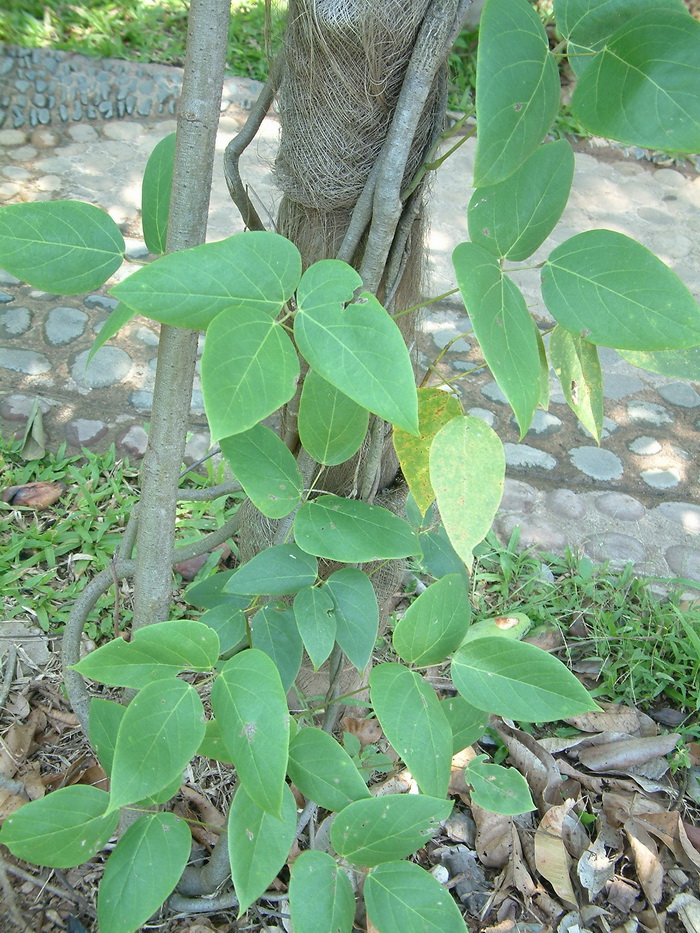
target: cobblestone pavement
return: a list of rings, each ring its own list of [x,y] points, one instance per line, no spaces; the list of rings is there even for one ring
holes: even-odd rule
[[[0,271],[0,424],[6,433],[22,432],[34,398],[40,399],[50,446],[103,448],[114,441],[120,454],[138,459],[145,449],[157,350],[157,324],[136,317],[84,368],[92,339],[116,304],[107,291],[146,258],[139,217],[141,175],[151,149],[176,127],[172,113],[181,78],[180,69],[90,60],[65,53],[16,53],[0,59],[0,203],[67,198],[84,200],[104,207],[126,234],[128,261],[100,292],[72,299],[43,293]],[[495,527],[503,538],[520,525],[521,543],[560,553],[568,544],[598,561],[633,562],[639,573],[683,577],[700,585],[700,501],[699,492],[700,388],[631,367],[612,350],[601,350],[606,404],[605,436],[599,449],[572,415],[553,376],[550,411],[540,411],[522,444],[501,391],[486,371],[471,372],[482,361],[468,333],[441,358],[440,371],[458,387],[467,410],[491,423],[505,443],[508,474],[505,497]],[[663,168],[601,149],[577,152],[573,193],[560,225],[533,260],[538,263],[559,241],[584,230],[600,226],[635,237],[677,272],[696,297],[700,298],[700,176],[693,169]],[[449,258],[455,245],[466,237],[466,216],[474,148],[470,140],[443,166],[434,183],[429,258],[433,295],[454,287]],[[242,173],[257,200],[272,217],[279,197],[271,174],[279,124],[268,116],[259,137],[242,158]],[[454,297],[434,305],[424,313],[419,348],[423,364],[431,361],[450,340],[470,330],[464,309]],[[245,110],[257,92],[256,82],[231,77],[227,82],[217,147],[221,152],[245,119]],[[218,169],[212,195],[208,239],[220,239],[243,229]],[[195,385],[187,456],[194,460],[206,452],[209,444],[199,382]],[[515,275],[539,323],[545,328],[551,322],[538,294],[536,273]]]

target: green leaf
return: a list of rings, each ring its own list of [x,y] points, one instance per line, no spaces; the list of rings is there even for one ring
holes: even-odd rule
[[[555,319],[567,329],[592,343],[615,348],[638,350],[676,349],[700,344],[700,308],[684,284],[662,261],[639,243],[622,234],[606,230],[591,230],[568,239],[552,252],[542,270],[542,294],[547,307]]]
[[[395,627],[392,639],[394,648],[402,661],[424,667],[440,663],[460,645],[471,619],[471,606],[462,575],[449,574],[431,585],[413,601]]]
[[[252,647],[261,650],[272,659],[279,673],[285,692],[291,688],[301,667],[303,648],[302,641],[295,622],[294,612],[289,607],[269,605],[256,612],[250,622],[252,641]]]
[[[205,726],[205,735],[196,754],[226,763],[232,764],[232,760],[225,743],[222,733],[220,724],[216,718],[206,721]]]
[[[100,763],[107,774],[111,774],[117,735],[126,707],[120,703],[96,697],[90,699],[89,714],[89,736],[90,744],[99,758]]]
[[[184,769],[197,750],[204,735],[204,713],[201,701],[195,689],[181,680],[175,679],[150,683],[142,689],[126,708],[117,737],[111,779],[110,809],[114,810],[157,793],[171,783]]]
[[[240,610],[224,603],[204,612],[199,621],[215,631],[219,639],[219,648],[220,656],[225,656],[240,644],[246,634],[246,619],[244,613]]]
[[[600,444],[603,420],[603,382],[597,347],[557,324],[551,335],[549,348],[551,365],[560,381],[567,403],[585,427]]]
[[[658,12],[665,10],[687,12],[681,0],[554,0],[554,15],[558,32],[568,39],[567,58],[577,76],[594,60],[593,52],[599,52],[608,40],[621,26],[640,13],[650,10]]]
[[[343,747],[329,734],[316,728],[303,728],[290,743],[288,769],[289,777],[305,796],[331,812],[338,812],[354,801],[370,797],[369,791],[355,764]]]
[[[173,813],[160,812],[141,817],[126,830],[107,861],[98,894],[98,920],[101,933],[135,933],[153,914],[174,890],[189,859],[192,842],[190,830],[186,822],[176,817]]]
[[[452,746],[453,755],[463,750],[481,738],[489,724],[489,714],[476,708],[460,696],[446,697],[441,703],[443,711],[451,727],[453,739]]]
[[[219,314],[226,311],[233,317],[246,313],[256,320],[276,317],[297,286],[301,272],[301,263],[298,251],[290,241],[275,233],[255,231],[238,234],[223,240],[198,246],[166,255],[142,268],[111,290],[111,294],[138,313],[166,324],[205,331]]]
[[[148,625],[137,629],[133,634],[131,644],[136,646],[141,650],[151,651],[158,662],[175,666],[180,670],[207,671],[214,666],[219,656],[220,648],[218,636],[212,628],[197,621],[182,619]]]
[[[514,173],[500,183],[478,188],[474,191],[468,209],[468,225],[471,241],[499,258],[506,258],[512,261],[521,261],[530,257],[546,239],[559,221],[568,200],[574,173],[574,154],[567,140],[559,140],[537,148]]]
[[[168,223],[176,140],[176,133],[171,133],[156,144],[148,159],[144,172],[142,183],[142,223],[145,243],[151,254],[164,254],[166,250]]]
[[[208,626],[189,620],[180,620],[160,623],[138,629],[130,642],[117,638],[92,652],[72,668],[87,677],[112,686],[123,686],[137,689],[146,685],[156,679],[160,680],[172,678],[184,670],[208,670],[213,667],[219,655],[219,640],[215,632]]]
[[[232,880],[239,902],[239,918],[260,895],[262,895],[284,865],[295,838],[297,816],[295,799],[287,784],[282,784],[281,814],[276,817],[259,807],[242,786],[236,791],[230,810],[228,824],[228,843]]]
[[[424,795],[392,795],[354,802],[346,807],[335,818],[330,832],[331,842],[337,853],[357,865],[369,867],[410,855],[422,847],[438,828],[440,822],[448,817],[452,809],[452,801],[432,798]]]
[[[299,591],[294,598],[294,614],[298,630],[306,650],[316,671],[330,656],[336,637],[336,624],[335,605],[331,596],[326,588],[309,586]]]
[[[173,679],[181,670],[179,665],[162,664],[155,658],[152,650],[148,646],[142,650],[136,645],[117,638],[103,645],[88,655],[71,668],[85,677],[112,686],[120,686],[139,689],[156,680]]]
[[[372,705],[387,738],[418,782],[421,792],[434,797],[446,796],[450,778],[452,747],[452,732],[432,685],[424,682],[419,675],[396,663],[383,663],[373,668],[370,677],[370,697]]]
[[[355,914],[355,899],[351,883],[347,875],[330,855],[320,850],[306,850],[292,864],[289,890],[290,910],[294,933],[351,933]]]
[[[571,113],[589,132],[630,144],[668,151],[695,153],[700,150],[700,95],[698,91],[698,60],[700,56],[700,24],[684,10],[667,10],[651,10],[629,18],[613,35],[606,39],[604,47],[579,76],[571,101]]]
[[[434,387],[418,389],[419,436],[416,436],[397,427],[393,432],[393,443],[402,471],[416,504],[423,516],[436,497],[430,483],[429,468],[429,453],[432,440],[441,427],[453,418],[463,414],[462,405],[454,396]]]
[[[0,208],[0,267],[33,286],[58,295],[80,294],[99,288],[122,264],[125,243],[119,228],[105,211],[93,205],[76,201],[64,200],[51,202],[40,201],[9,205]]]
[[[358,273],[348,265],[335,260],[323,260],[314,264],[304,273],[297,294],[298,309],[294,325],[295,338],[302,354],[316,372],[359,405],[414,434],[418,431],[415,379],[409,353],[398,326],[373,295],[365,292],[353,302],[354,291],[362,284]]]
[[[294,544],[272,546],[256,555],[245,564],[241,566],[225,585],[225,592],[252,595],[287,595],[296,593],[303,588],[313,584],[317,578],[318,567],[316,559]]]
[[[324,588],[332,597],[335,607],[336,629],[336,641],[353,665],[361,671],[368,665],[378,632],[379,610],[375,591],[368,576],[358,568],[346,567],[333,573],[328,579]]]
[[[544,342],[536,323],[533,318],[533,330],[535,331],[540,359],[539,398],[539,406],[545,411],[549,409],[550,395],[550,367]]]
[[[276,433],[263,425],[259,424],[247,431],[220,440],[220,447],[234,474],[253,503],[265,516],[275,519],[285,517],[300,503],[303,486],[303,482],[295,457]]]
[[[549,42],[540,18],[530,5],[520,0],[490,0],[481,16],[477,65],[476,91],[478,136],[475,158],[474,187],[495,184],[513,174],[540,144],[554,121],[559,106],[560,88],[557,65],[549,49]]]
[[[514,768],[508,768],[487,762],[487,755],[479,755],[468,763],[465,773],[465,780],[472,786],[471,799],[477,805],[491,812],[511,816],[519,815],[536,809],[532,799],[526,779]]]
[[[452,680],[459,693],[471,704],[482,710],[511,719],[532,722],[556,721],[598,708],[578,679],[557,659],[533,645],[497,636],[480,638],[469,642],[454,655],[451,667]]]
[[[383,507],[372,504],[331,495],[323,495],[302,505],[294,520],[294,533],[297,544],[307,553],[328,559],[348,563],[358,563],[380,559],[396,559],[417,554],[419,549],[416,533],[406,521]]]
[[[85,364],[86,369],[95,355],[101,347],[135,316],[134,312],[124,304],[120,303],[109,315],[103,324],[94,340]]]
[[[222,605],[226,605],[235,608],[243,609],[247,607],[251,600],[247,597],[227,592],[223,589],[237,570],[218,572],[203,580],[192,584],[185,590],[184,597],[189,604],[201,609],[212,609]]]
[[[462,243],[454,250],[453,260],[458,286],[486,361],[496,380],[512,407],[519,425],[522,438],[529,428],[540,397],[540,362],[539,349],[531,315],[520,290],[503,272],[497,257],[474,243]]]
[[[515,612],[505,616],[499,616],[482,619],[472,624],[467,630],[461,644],[463,645],[476,639],[495,636],[508,639],[521,639],[528,633],[532,626],[531,620],[527,614]]]
[[[366,878],[364,892],[368,913],[378,933],[396,933],[401,930],[425,933],[466,933],[467,928],[456,904],[446,889],[426,871],[416,864],[403,861],[392,861],[376,867]]]
[[[467,585],[469,578],[465,564],[453,547],[444,528],[441,524],[437,530],[420,533],[419,540],[422,550],[422,555],[420,559],[420,565],[422,569],[435,579],[439,579],[448,574],[459,574]]]
[[[0,840],[16,857],[40,866],[55,868],[67,868],[76,866],[90,860],[107,842],[116,829],[119,818],[118,812],[106,812],[110,797],[106,792],[89,785],[72,785],[55,791],[22,807],[7,818],[0,831]]]
[[[367,432],[369,416],[367,409],[360,406],[313,370],[309,370],[304,380],[300,401],[298,419],[299,434],[302,445],[314,460],[325,465],[337,465],[352,457],[360,448]]]
[[[202,386],[205,407],[213,441],[249,430],[292,398],[299,373],[299,364],[296,351],[284,328],[263,311],[248,308],[234,310],[218,315],[208,328],[202,359]]]
[[[250,648],[227,661],[212,687],[211,696],[212,707],[221,729],[225,743],[242,784],[253,801],[262,809],[275,816],[280,817],[287,762],[289,738],[289,718],[285,692],[273,661],[262,651]]]
[[[442,428],[433,442],[430,454],[431,481],[436,493],[439,510],[449,538],[458,555],[469,564],[473,558],[473,549],[486,535],[490,529],[502,497],[505,471],[505,457],[502,445],[494,431],[478,418],[470,416],[454,419]]]
[[[700,345],[691,348],[683,349],[649,352],[639,351],[618,351],[623,359],[634,366],[670,377],[700,382]]]

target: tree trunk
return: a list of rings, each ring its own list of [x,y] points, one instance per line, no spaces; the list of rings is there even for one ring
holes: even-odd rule
[[[298,245],[305,267],[318,260],[338,257],[358,268],[366,288],[375,293],[392,314],[421,302],[425,252],[424,187],[421,182],[407,198],[403,194],[445,126],[446,60],[471,0],[290,0],[283,61],[278,63],[281,142],[274,174],[283,193],[276,229]],[[406,491],[397,483],[398,467],[388,426],[373,416],[365,445],[353,461],[320,471],[300,450],[296,419],[301,383],[296,396],[281,413],[281,434],[290,449],[298,454],[306,482],[336,494],[376,501],[395,511],[403,511]],[[242,561],[248,560],[266,546],[284,539],[293,517],[280,524],[266,519],[248,502],[242,509],[239,542]],[[404,564],[394,561],[372,575],[383,619],[401,579]],[[397,318],[408,347],[414,348],[416,326],[415,313]]]

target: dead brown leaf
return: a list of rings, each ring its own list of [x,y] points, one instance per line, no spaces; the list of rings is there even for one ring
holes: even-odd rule
[[[40,510],[47,508],[58,500],[63,494],[67,488],[65,484],[59,481],[45,482],[32,482],[16,486],[7,487],[0,496],[1,500],[15,507],[25,507]]]
[[[673,900],[668,908],[668,912],[677,914],[683,925],[688,933],[700,933],[700,902],[697,898],[690,894],[684,893],[679,893]]]
[[[700,853],[691,842],[686,831],[686,826],[677,811],[662,811],[637,814],[637,821],[653,835],[669,848],[678,862],[688,868],[694,868],[700,871]]]
[[[173,570],[181,576],[185,582],[193,580],[198,572],[205,563],[213,551],[220,551],[221,555],[219,559],[219,563],[227,559],[231,554],[231,549],[228,544],[224,543],[214,548],[212,552],[206,552],[205,554],[185,560],[173,565]]]
[[[608,855],[603,840],[599,835],[589,846],[579,859],[577,865],[577,873],[582,886],[587,890],[590,900],[593,901],[609,881],[613,878],[615,869],[615,860]]]
[[[570,858],[565,846],[563,836],[564,820],[576,803],[572,798],[557,806],[551,807],[543,817],[535,833],[535,855],[537,870],[550,883],[561,900],[570,907],[577,907],[577,901],[569,873],[570,865]]]
[[[501,868],[506,865],[512,854],[512,833],[514,822],[512,817],[490,812],[472,804],[471,810],[477,829],[475,847],[480,861],[487,867]]]
[[[378,719],[360,719],[350,716],[346,716],[341,719],[340,725],[342,730],[355,736],[359,741],[362,747],[376,743],[381,739],[383,733],[380,725]]]
[[[526,779],[539,809],[542,814],[551,806],[562,799],[562,778],[553,756],[537,742],[534,737],[518,729],[509,726],[501,720],[494,718],[493,725],[507,747],[511,759],[516,768]]]
[[[653,905],[658,904],[662,898],[664,872],[658,854],[658,848],[652,837],[637,818],[629,818],[624,825],[624,830],[629,841],[638,880],[647,899]]]
[[[42,711],[34,709],[30,714],[26,723],[13,723],[5,735],[3,743],[0,749],[0,775],[7,777],[13,777],[27,757],[32,746],[37,731],[42,731],[46,726],[46,716]]]
[[[604,704],[602,709],[567,718],[566,722],[584,732],[595,733],[610,731],[640,737],[656,735],[658,731],[654,722],[650,717],[635,708],[619,704]]]
[[[592,771],[598,773],[611,770],[628,770],[670,753],[676,746],[680,738],[680,734],[671,734],[621,740],[583,749],[579,753],[579,761]]]

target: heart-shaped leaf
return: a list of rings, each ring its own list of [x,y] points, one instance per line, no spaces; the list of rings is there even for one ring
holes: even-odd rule
[[[258,424],[247,431],[221,440],[220,445],[222,453],[229,463],[234,474],[255,506],[267,517],[275,519],[285,517],[300,503],[303,481],[294,456],[277,434],[262,424]]]

